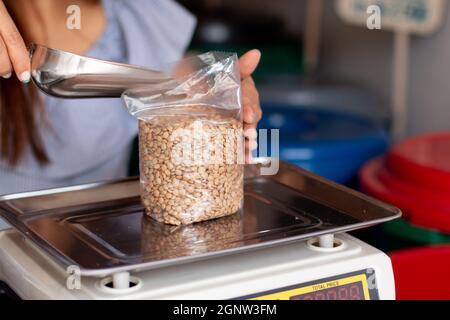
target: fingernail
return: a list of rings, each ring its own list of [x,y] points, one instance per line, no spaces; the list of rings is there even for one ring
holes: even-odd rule
[[[246,129],[244,133],[245,137],[248,139],[256,139],[257,137],[257,133],[256,129],[252,128],[248,129]]]
[[[12,72],[9,73],[2,76],[4,79],[8,79],[12,76]]]
[[[258,144],[256,140],[251,140],[249,143],[249,149],[252,151],[256,150],[258,146]]]
[[[28,71],[26,71],[22,73],[20,77],[21,82],[25,83],[26,84],[30,82],[31,78],[30,72]]]

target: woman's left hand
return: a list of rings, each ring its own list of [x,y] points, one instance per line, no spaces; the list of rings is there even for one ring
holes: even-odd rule
[[[241,56],[239,60],[239,65],[241,77],[241,88],[242,96],[243,114],[244,128],[246,156],[246,163],[251,163],[251,152],[257,148],[257,140],[256,142],[257,134],[256,127],[262,116],[262,112],[259,100],[259,94],[251,75],[257,67],[261,58],[261,54],[259,50],[253,49]]]

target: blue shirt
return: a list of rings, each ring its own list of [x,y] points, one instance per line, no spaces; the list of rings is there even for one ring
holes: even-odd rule
[[[42,95],[47,111],[46,115],[50,128],[42,125],[40,129],[51,163],[43,167],[37,163],[29,150],[18,166],[11,169],[6,162],[0,162],[0,194],[8,194],[25,191],[35,190],[121,178],[126,176],[132,141],[138,132],[137,120],[130,115],[120,99],[63,100]],[[107,24],[102,35],[86,55],[97,58],[129,63],[154,68],[180,59],[190,41],[195,25],[195,18],[183,8],[172,0],[102,0],[107,20]]]

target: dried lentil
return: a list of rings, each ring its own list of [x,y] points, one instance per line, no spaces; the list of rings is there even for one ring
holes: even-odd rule
[[[188,224],[230,215],[237,212],[241,208],[243,200],[243,171],[242,156],[243,150],[242,123],[234,118],[217,115],[200,116],[178,115],[150,117],[140,120],[139,140],[141,177],[141,194],[146,214],[160,222],[176,225]],[[174,155],[179,155],[181,150],[189,150],[194,151],[183,156],[181,163]],[[209,151],[201,155],[208,155],[197,158],[198,153],[205,150]],[[190,133],[194,133],[192,139],[185,139]]]

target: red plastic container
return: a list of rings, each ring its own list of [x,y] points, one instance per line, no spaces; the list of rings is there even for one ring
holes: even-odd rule
[[[412,224],[432,230],[450,234],[450,133],[425,135],[406,140],[393,147],[384,158],[378,158],[371,161],[362,168],[359,175],[362,189],[369,194],[382,200],[393,204],[402,209],[404,218]],[[397,299],[450,299],[450,245],[428,247],[421,247],[394,252],[390,254],[393,266],[396,285],[396,293]]]
[[[433,300],[437,299],[442,300],[450,300],[450,245],[429,247],[423,247],[399,251],[390,254],[394,272],[397,300]]]
[[[434,134],[422,135],[404,141],[393,147],[387,156],[387,164],[388,168],[403,180],[408,181],[416,185],[433,188],[433,190],[440,190],[448,193],[450,189],[450,133],[438,133]]]
[[[380,199],[393,204],[401,208],[406,219],[413,224],[446,233],[450,233],[450,133],[425,135],[406,140],[393,147],[384,158],[379,158],[371,161],[364,166],[360,172],[360,179],[362,190]]]
[[[409,184],[394,175],[387,169],[383,158],[378,158],[367,163],[360,172],[359,176],[362,190],[367,193],[386,202],[390,203],[402,209],[403,217],[413,224],[446,233],[450,233],[450,194],[438,193],[431,189],[415,185],[412,183]]]

